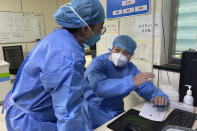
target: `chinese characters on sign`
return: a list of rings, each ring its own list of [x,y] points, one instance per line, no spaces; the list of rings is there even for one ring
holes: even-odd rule
[[[152,23],[153,23],[152,19],[152,15],[148,16],[145,16],[136,18],[135,31],[135,33],[137,37],[141,37],[152,36]],[[161,24],[160,18],[161,17],[157,16],[155,18],[155,24],[154,29],[155,29],[154,33],[155,31],[155,36],[160,36],[160,29],[161,31],[160,27],[161,29],[160,25],[161,26],[160,22]]]
[[[107,0],[107,18],[113,18],[127,16],[131,15],[144,14],[148,13],[150,8],[150,4],[149,0],[115,0],[117,1],[111,0]]]
[[[137,25],[140,27],[138,27],[140,31],[141,30],[142,33],[147,33],[145,32],[149,33],[153,31],[151,31],[152,29],[152,24],[148,23],[145,23],[141,25]],[[158,26],[158,24],[155,24],[155,28],[159,27]]]

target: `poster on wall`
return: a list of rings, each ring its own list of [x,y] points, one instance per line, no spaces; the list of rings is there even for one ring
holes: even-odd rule
[[[112,49],[113,40],[118,36],[118,27],[119,29],[118,25],[118,21],[113,21],[109,20],[111,21],[106,21],[105,26],[107,30],[105,36],[106,34],[106,40],[107,38],[106,43],[107,41],[107,47],[108,49]]]
[[[0,12],[0,19],[1,17],[0,24],[0,44],[5,43],[27,42],[31,42],[36,41],[43,38],[45,36],[44,21],[44,15],[39,13],[27,13],[9,12]]]
[[[146,15],[144,16],[132,17],[124,18],[120,19],[120,34],[123,34],[131,36],[137,43],[137,47],[135,51],[135,53],[132,59],[133,60],[137,63],[139,63],[143,62],[151,64],[152,60],[152,53],[153,55],[152,46],[152,35],[153,35],[152,31],[152,27],[153,19],[152,21],[153,16],[151,15]],[[154,24],[155,24],[154,32],[155,36],[154,43],[154,64],[159,62],[159,57],[160,59],[159,53],[161,38],[161,34],[162,30],[161,26],[162,24],[161,17],[160,15],[156,15]],[[149,70],[144,70],[147,71]]]
[[[113,41],[119,34],[119,20],[105,20],[105,24],[104,25],[106,28],[106,32],[101,38],[101,39],[97,45],[97,55],[99,55],[109,52],[110,49],[112,49],[112,45]]]
[[[149,13],[150,9],[150,0],[107,0],[107,18],[110,19],[114,18],[127,16],[134,15],[145,14]]]
[[[152,15],[147,15],[149,16],[143,16],[143,17],[141,16],[136,18],[135,30],[135,34],[136,36],[134,37],[151,37],[152,35],[152,25],[153,21],[152,19]],[[157,15],[156,17],[155,15],[155,21],[154,32],[156,37],[160,37],[161,35],[161,16]]]

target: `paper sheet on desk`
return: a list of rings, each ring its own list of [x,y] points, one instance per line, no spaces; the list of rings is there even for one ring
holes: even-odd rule
[[[153,103],[144,103],[144,104],[139,114],[139,116],[141,116],[147,119],[149,119],[155,121],[163,121],[166,113],[168,111],[164,110],[161,111],[157,109],[159,108],[155,106],[154,107]]]

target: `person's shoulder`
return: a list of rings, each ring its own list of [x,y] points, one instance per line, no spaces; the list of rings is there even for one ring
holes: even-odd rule
[[[104,66],[107,66],[107,64],[106,64],[109,60],[109,54],[111,53],[107,53],[103,54],[94,58],[90,64],[92,66],[98,68],[100,68]]]
[[[99,56],[96,57],[95,60],[98,61],[105,61],[109,60],[109,57],[110,53],[107,53],[103,54]],[[94,60],[94,59],[93,59],[93,60]]]
[[[85,72],[85,76],[87,76],[91,74],[91,72],[93,73],[97,73],[100,72],[98,73],[105,72],[106,67],[108,66],[107,62],[108,62],[109,53],[104,53],[106,54],[103,54],[94,58],[91,62],[87,68]]]
[[[130,68],[136,68],[137,70],[137,67],[134,63],[130,61],[128,64]]]
[[[70,34],[67,30],[63,29],[58,29],[56,30],[55,30],[50,33],[46,36],[48,39],[54,40],[54,38],[59,37],[61,37],[66,39],[67,38],[71,35]],[[65,37],[65,36],[66,36],[67,37]]]

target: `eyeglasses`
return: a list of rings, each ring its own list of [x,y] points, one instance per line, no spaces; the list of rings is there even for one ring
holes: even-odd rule
[[[106,31],[106,27],[103,27],[100,32],[102,36]]]

